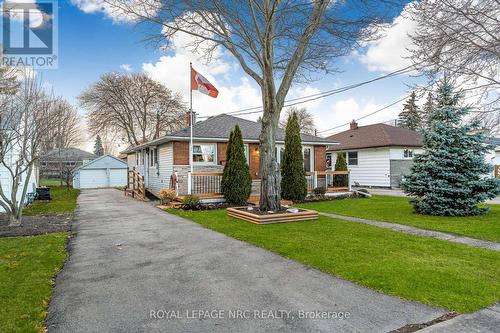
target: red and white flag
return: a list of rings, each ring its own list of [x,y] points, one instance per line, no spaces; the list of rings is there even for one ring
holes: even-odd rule
[[[192,90],[196,90],[211,97],[215,98],[217,97],[219,92],[215,87],[214,85],[209,82],[206,78],[192,68],[191,69],[191,88]]]

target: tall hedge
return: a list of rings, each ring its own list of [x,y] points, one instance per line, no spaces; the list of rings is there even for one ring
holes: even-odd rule
[[[339,152],[338,151],[335,166],[335,171],[347,171],[348,169],[347,163],[343,153]],[[343,187],[347,186],[348,180],[348,176],[346,175],[333,175],[333,185],[337,187]]]
[[[226,162],[223,173],[221,184],[221,190],[227,203],[235,205],[244,205],[246,204],[251,192],[251,184],[252,182],[249,169],[245,155],[243,140],[241,130],[237,124],[234,129],[230,134],[226,154]]]
[[[284,155],[281,166],[282,178],[281,186],[282,192],[282,198],[289,200],[303,200],[307,194],[307,181],[305,176],[304,161],[300,132],[300,126],[295,111],[289,118],[286,126],[285,135],[285,140]]]

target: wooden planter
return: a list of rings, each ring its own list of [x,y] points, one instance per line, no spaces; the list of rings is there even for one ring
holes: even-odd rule
[[[268,214],[259,214],[252,211],[248,211],[246,207],[233,207],[231,208],[227,208],[227,214],[232,217],[256,224],[267,224],[276,223],[291,222],[306,221],[315,220],[318,218],[318,214],[316,211],[301,209],[296,213],[287,212]]]

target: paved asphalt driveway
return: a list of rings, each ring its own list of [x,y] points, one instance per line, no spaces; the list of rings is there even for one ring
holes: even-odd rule
[[[442,310],[384,295],[310,268],[267,251],[204,228],[194,223],[163,212],[148,204],[124,197],[122,192],[115,190],[84,190],[79,198],[74,228],[78,235],[70,242],[70,258],[58,276],[47,322],[49,332],[327,332],[387,332],[410,323],[426,322],[443,314]],[[349,312],[348,319],[299,319],[301,311],[328,311],[330,317]],[[241,310],[239,319],[230,318],[237,310]],[[211,313],[190,312],[201,310]],[[178,318],[165,319],[174,315]]]

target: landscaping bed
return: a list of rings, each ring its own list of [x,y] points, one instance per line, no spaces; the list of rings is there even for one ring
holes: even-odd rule
[[[12,227],[8,226],[9,222],[5,214],[0,214],[0,237],[17,236],[31,236],[40,235],[48,233],[65,232],[70,230],[73,218],[73,214],[64,214],[45,216],[23,216],[22,225]]]
[[[295,208],[293,212],[288,209],[284,208],[277,212],[272,212],[264,211],[251,207],[232,207],[227,209],[227,214],[232,217],[249,222],[257,224],[266,224],[277,223],[292,222],[316,220],[318,217],[318,213],[310,210]]]
[[[500,205],[484,205],[491,209],[487,214],[464,217],[454,217],[422,215],[415,213],[407,198],[403,197],[376,196],[364,199],[350,199],[325,202],[307,203],[301,204],[298,206],[308,209],[312,209],[321,212],[396,223],[413,226],[425,229],[438,231],[491,241],[500,242]]]
[[[371,226],[320,216],[315,223],[290,223],[259,226],[249,223],[235,223],[237,220],[227,215],[226,210],[194,211],[187,211],[171,209],[168,212],[191,220],[211,229],[235,238],[275,252],[279,254],[323,271],[390,295],[401,297],[459,312],[472,312],[491,305],[500,299],[500,253],[434,239],[406,234]],[[362,203],[366,200],[355,200]]]

